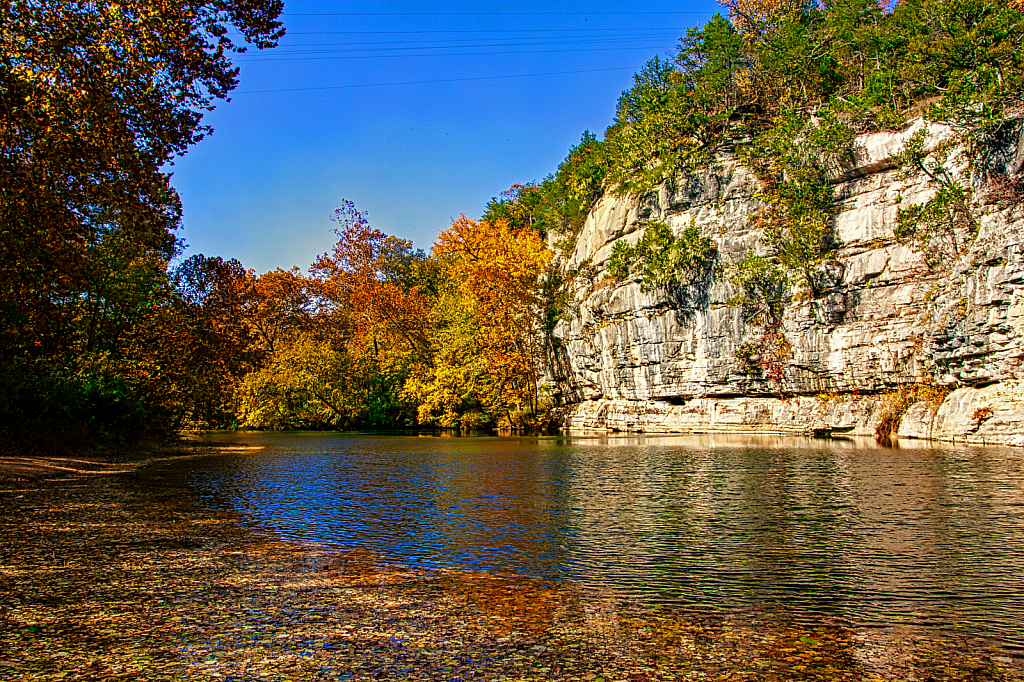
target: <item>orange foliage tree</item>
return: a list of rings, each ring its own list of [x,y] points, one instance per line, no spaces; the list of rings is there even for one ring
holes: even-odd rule
[[[808,5],[807,0],[721,0],[721,4],[729,11],[730,19],[735,27],[743,32],[755,32],[769,29],[782,19]]]
[[[254,280],[247,303],[244,319],[252,334],[254,343],[260,351],[270,357],[274,357],[295,331],[310,327],[314,318],[314,305],[308,282],[296,266],[289,270],[278,269],[265,273]]]
[[[480,393],[494,420],[504,417],[509,427],[532,426],[538,409],[538,361],[541,355],[543,309],[540,293],[539,279],[552,255],[543,239],[531,228],[512,228],[506,221],[475,221],[462,216],[438,237],[433,253],[434,258],[448,263],[452,278],[463,301],[463,309],[472,314],[475,351],[482,362],[484,389]]]
[[[365,214],[357,210],[352,202],[345,201],[343,207],[336,210],[335,219],[341,227],[335,230],[338,240],[331,253],[321,255],[311,267],[318,292],[336,314],[347,316],[352,323],[352,343],[355,348],[372,347],[374,355],[379,355],[382,342],[393,348],[399,346],[411,351],[423,351],[426,343],[421,325],[426,312],[424,299],[416,285],[410,286],[403,276],[418,256],[411,248],[411,242],[388,235],[370,226]]]

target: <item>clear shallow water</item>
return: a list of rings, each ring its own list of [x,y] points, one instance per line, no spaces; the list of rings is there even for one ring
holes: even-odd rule
[[[452,567],[564,578],[606,587],[644,601],[719,608],[778,608],[799,616],[842,616],[863,624],[927,624],[995,638],[1012,647],[1024,647],[1024,452],[1017,449],[949,447],[904,443],[902,449],[883,449],[868,442],[734,437],[503,438],[443,438],[322,434],[233,434],[212,436],[211,440],[256,445],[263,448],[191,461],[183,475],[199,502],[239,512],[272,536],[375,551],[385,560],[430,567]]]

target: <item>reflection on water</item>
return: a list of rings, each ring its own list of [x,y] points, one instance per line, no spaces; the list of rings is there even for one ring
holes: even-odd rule
[[[720,608],[778,606],[797,614],[845,616],[863,622],[926,622],[994,637],[1024,647],[1024,452],[1007,448],[936,447],[919,443],[899,449],[881,449],[867,442],[742,437],[500,438],[441,438],[316,434],[233,434],[211,438],[260,445],[262,449],[197,460],[185,474],[202,502],[241,512],[274,536],[377,551],[383,558],[420,566],[450,566],[574,579],[583,583],[605,585],[643,600]]]

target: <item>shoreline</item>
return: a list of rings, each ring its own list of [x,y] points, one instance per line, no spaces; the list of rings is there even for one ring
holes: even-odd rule
[[[0,454],[0,485],[31,482],[80,475],[113,475],[133,473],[144,467],[212,455],[218,452],[229,452],[240,449],[254,449],[246,445],[205,443],[184,440],[180,442],[142,448],[135,456],[113,453],[92,453],[73,456],[54,456],[42,454],[31,455],[23,454]]]
[[[192,507],[183,496],[173,465],[178,456],[129,467],[129,472],[100,476],[85,473],[0,484],[3,529],[0,558],[0,675],[27,680],[150,679],[159,680],[322,680],[349,679],[628,680],[632,682],[697,679],[766,680],[876,680],[924,679],[1024,680],[1024,651],[1011,651],[981,640],[947,636],[921,628],[860,629],[839,619],[799,622],[780,613],[712,613],[640,606],[599,590],[583,590],[568,583],[460,570],[427,570],[382,563],[368,552],[332,550],[259,536],[230,515]]]

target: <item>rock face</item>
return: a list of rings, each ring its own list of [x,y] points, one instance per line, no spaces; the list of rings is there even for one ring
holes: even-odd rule
[[[900,180],[889,159],[925,123],[917,122],[904,132],[863,135],[857,139],[853,160],[835,173],[837,259],[820,272],[826,289],[819,297],[792,295],[784,314],[783,331],[792,348],[781,385],[745,371],[735,352],[760,333],[728,299],[738,293],[722,273],[749,252],[766,253],[763,237],[749,218],[760,208],[758,179],[732,157],[722,155],[712,167],[667,183],[648,196],[604,196],[591,211],[571,251],[557,256],[571,302],[550,336],[548,375],[554,399],[565,407],[567,428],[678,432],[735,431],[805,432],[832,428],[870,435],[893,401],[884,395],[904,386],[934,385],[952,392],[909,408],[899,425],[898,437],[933,438],[1024,444],[1024,352],[1024,206],[1009,207],[986,203],[987,191],[978,169],[1014,176],[1024,163],[1021,125],[969,172],[964,164],[957,171],[972,189],[979,232],[968,252],[938,267],[894,237],[898,209],[927,201],[936,190],[926,179]],[[615,242],[636,243],[650,220],[664,221],[678,234],[691,224],[718,244],[719,261],[713,275],[682,292],[644,291],[639,281],[612,282],[604,277]],[[927,123],[931,145],[951,135],[949,128]]]

